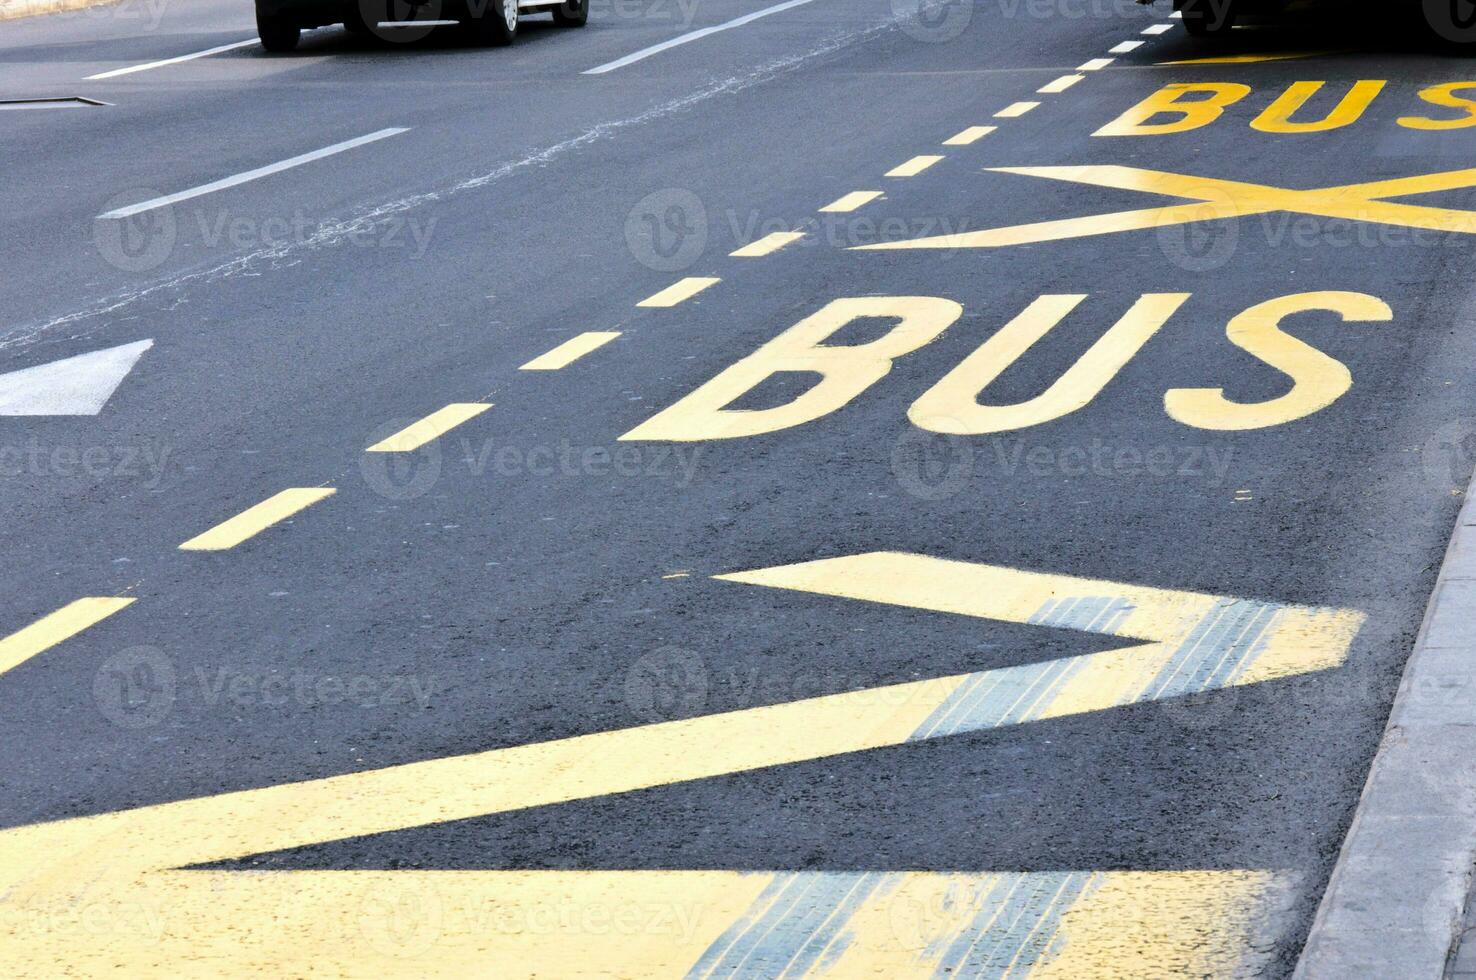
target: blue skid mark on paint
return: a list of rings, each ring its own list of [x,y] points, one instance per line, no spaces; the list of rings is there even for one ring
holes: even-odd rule
[[[1118,597],[1075,597],[1057,600],[1049,600],[1029,618],[1028,623],[1110,634],[1115,634],[1122,623],[1135,609],[1133,605]]]
[[[1223,687],[1232,682],[1263,650],[1267,639],[1284,606],[1244,599],[1222,599],[1216,603],[1178,648],[1169,662],[1143,694],[1142,699],[1146,700],[1190,694]]]
[[[854,939],[848,925],[862,907],[885,899],[908,875],[904,872],[778,872],[751,906],[703,955],[687,977],[762,980],[823,975],[836,965]],[[1064,916],[1075,903],[1094,892],[1103,878],[1097,871],[1075,871],[960,877],[941,909],[932,909],[931,921],[944,927],[916,950],[918,975],[929,969],[936,977],[1016,978],[1060,953],[1065,941],[1060,934]]]
[[[1262,653],[1285,605],[1240,599],[1219,599],[1176,649],[1167,664],[1133,701],[1144,701],[1214,690],[1229,685]],[[1090,655],[973,673],[908,737],[911,742],[1031,721],[1090,659]],[[1074,597],[1049,600],[1029,618],[1029,623],[1115,635],[1135,607],[1115,597]]]
[[[1047,703],[1087,662],[1083,657],[1063,659],[976,673],[962,683],[944,703],[938,706],[910,737],[913,741],[939,737],[1029,721],[1036,717],[1040,706]],[[1118,597],[1089,597],[1050,600],[1028,619],[1032,624],[1074,629],[1113,635],[1135,608]]]
[[[934,965],[934,977],[966,977],[1009,978],[1026,976],[1036,966],[1058,954],[1065,944],[1059,932],[1065,912],[1078,900],[1096,890],[1101,881],[1097,872],[1069,872],[1004,875],[986,897],[972,920],[957,932]]]
[[[852,941],[847,926],[852,916],[879,888],[885,891],[894,885],[896,876],[876,872],[854,873],[800,872],[777,874],[744,915],[713,943],[688,973],[687,977],[752,978],[756,980],[807,975],[834,963]]]

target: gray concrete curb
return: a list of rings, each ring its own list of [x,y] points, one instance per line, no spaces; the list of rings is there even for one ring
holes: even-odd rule
[[[51,14],[113,4],[120,0],[0,0],[0,21],[45,14]]]
[[[1348,978],[1441,978],[1459,932],[1476,862],[1476,508],[1474,483],[1459,517],[1380,746],[1294,977],[1300,980],[1344,980]]]

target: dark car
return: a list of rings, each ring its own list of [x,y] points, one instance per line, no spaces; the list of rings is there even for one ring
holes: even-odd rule
[[[1410,26],[1439,41],[1456,46],[1468,54],[1476,45],[1476,8],[1470,0],[1405,0],[1392,4],[1384,0],[1333,0],[1322,5],[1323,16],[1340,18],[1341,22],[1366,17],[1398,24],[1401,18]],[[1279,14],[1293,7],[1292,0],[1172,0],[1186,31],[1195,37],[1212,38],[1227,36],[1241,18]],[[1149,4],[1153,0],[1139,0]]]
[[[412,28],[454,23],[462,25],[478,42],[504,46],[515,39],[521,14],[550,11],[556,23],[565,26],[582,26],[587,22],[590,0],[425,0],[417,2],[401,0],[256,0],[256,15],[260,40],[266,51],[289,52],[296,48],[301,30],[342,23],[350,32],[386,36]]]

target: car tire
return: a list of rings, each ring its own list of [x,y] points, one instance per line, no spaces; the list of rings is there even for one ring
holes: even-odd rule
[[[1228,35],[1234,26],[1238,12],[1235,4],[1229,0],[1187,0],[1180,9],[1183,26],[1190,35],[1197,38],[1222,38]]]
[[[485,0],[483,11],[480,16],[467,23],[475,42],[492,46],[504,46],[513,43],[517,34],[519,19],[517,0]]]
[[[590,5],[590,0],[568,0],[552,9],[554,24],[565,27],[581,27],[587,23]]]
[[[268,15],[258,9],[257,14],[258,35],[263,48],[270,53],[290,53],[296,49],[300,38],[300,28],[297,23],[282,15]]]

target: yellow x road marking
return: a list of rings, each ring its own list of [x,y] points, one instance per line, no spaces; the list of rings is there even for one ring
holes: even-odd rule
[[[0,962],[6,977],[100,976],[489,977],[1003,976],[1040,978],[1249,975],[1246,950],[1262,949],[1261,909],[1284,902],[1285,875],[1264,870],[1128,871],[1069,868],[1041,871],[531,870],[477,869],[250,870],[208,866],[280,851],[650,789],[1100,712],[1337,669],[1365,618],[1356,610],[1292,605],[890,552],[872,552],[723,574],[722,582],[1098,635],[1104,649],[783,702],[418,761],[0,830]]]
[[[1244,182],[1169,173],[1122,166],[1090,166],[991,168],[995,171],[1189,199],[1196,203],[1171,205],[862,246],[861,250],[989,248],[1079,238],[1213,220],[1252,216],[1278,211],[1463,234],[1476,234],[1476,212],[1389,202],[1386,198],[1476,187],[1476,168],[1319,189],[1297,190]]]

